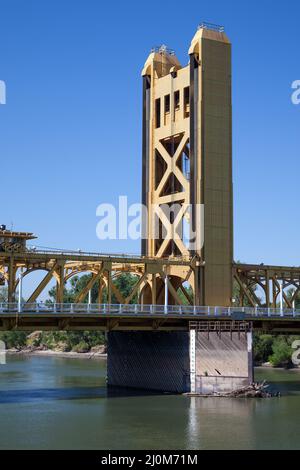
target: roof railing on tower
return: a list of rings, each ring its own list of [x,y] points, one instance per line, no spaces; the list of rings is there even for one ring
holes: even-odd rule
[[[171,49],[170,49],[165,45],[160,45],[162,46],[157,46],[151,49],[151,53],[167,54],[173,56],[175,55],[175,51]]]
[[[215,31],[220,33],[224,33],[225,31],[225,30],[224,26],[218,25],[211,23],[206,22],[202,22],[198,27],[198,31],[200,29],[205,29]]]

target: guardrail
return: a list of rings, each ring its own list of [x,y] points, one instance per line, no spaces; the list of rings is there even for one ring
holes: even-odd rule
[[[30,253],[40,255],[55,255],[83,257],[89,257],[111,259],[137,260],[143,262],[146,260],[153,260],[157,261],[158,259],[154,257],[143,256],[136,254],[132,254],[114,253],[116,254],[108,253],[90,252],[86,252],[79,250],[71,250],[49,249],[41,249],[28,246],[27,253]],[[192,259],[187,256],[176,256],[172,257],[164,257],[158,258],[163,261],[184,262],[188,262]]]
[[[114,315],[141,315],[145,316],[158,315],[187,315],[197,317],[227,317],[233,320],[273,318],[300,318],[300,310],[284,309],[245,308],[239,307],[230,308],[218,307],[182,306],[133,305],[93,304],[84,303],[78,304],[35,302],[37,303],[0,303],[0,315],[7,313],[20,314],[24,313],[49,314],[96,314],[103,315],[107,314]]]
[[[218,25],[212,23],[206,22],[202,22],[198,27],[198,29],[206,29],[214,31],[221,33],[225,32],[225,30],[224,26]]]

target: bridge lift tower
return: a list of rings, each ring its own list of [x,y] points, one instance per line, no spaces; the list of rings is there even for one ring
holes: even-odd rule
[[[147,208],[147,216],[144,221],[144,234],[141,254],[152,257],[190,256],[199,258],[199,269],[194,281],[195,305],[215,305],[230,306],[232,302],[233,224],[232,147],[231,51],[231,44],[222,27],[204,23],[199,28],[192,41],[189,50],[189,65],[182,67],[174,53],[165,46],[153,50],[149,56],[142,71],[143,81],[143,156],[142,201]],[[182,276],[170,271],[170,277],[176,288],[176,279]],[[178,208],[167,216],[163,208]]]

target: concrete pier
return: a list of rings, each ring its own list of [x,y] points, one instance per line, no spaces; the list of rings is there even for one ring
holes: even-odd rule
[[[219,394],[230,392],[251,384],[253,380],[252,331],[198,331],[192,328],[190,332],[108,332],[108,386],[112,386],[162,392],[177,393],[191,393],[207,395]]]
[[[252,332],[241,333],[237,332],[200,332],[191,331],[190,335],[195,335],[195,375],[191,374],[191,392],[206,395],[229,393],[249,385],[254,382],[253,371],[252,344]]]

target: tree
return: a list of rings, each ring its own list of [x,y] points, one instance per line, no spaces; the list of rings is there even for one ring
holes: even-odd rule
[[[105,337],[102,332],[90,331],[64,331],[60,332],[44,332],[39,336],[38,343],[34,346],[41,346],[51,350],[51,349],[55,349],[59,346],[63,351],[87,352],[95,346],[101,345],[105,344]]]
[[[273,353],[269,359],[271,363],[274,367],[281,367],[279,366],[290,367],[292,364],[292,357],[293,351],[289,342],[288,337],[280,336],[276,337],[272,346]]]
[[[20,349],[26,345],[27,336],[25,332],[11,331],[7,331],[9,332],[0,332],[0,340],[4,342],[6,346],[7,349],[13,348]]]
[[[130,273],[123,273],[119,276],[113,281],[115,286],[116,286],[122,295],[125,299],[129,296],[139,279],[137,275],[133,275]],[[137,304],[138,302],[138,293],[136,293],[132,299],[130,303],[133,304]],[[112,298],[112,302],[118,304],[118,302],[113,293]]]
[[[267,335],[255,334],[254,336],[253,345],[254,355],[254,359],[256,363],[263,363],[269,361],[269,359],[273,352],[272,348],[274,339],[271,335]]]

